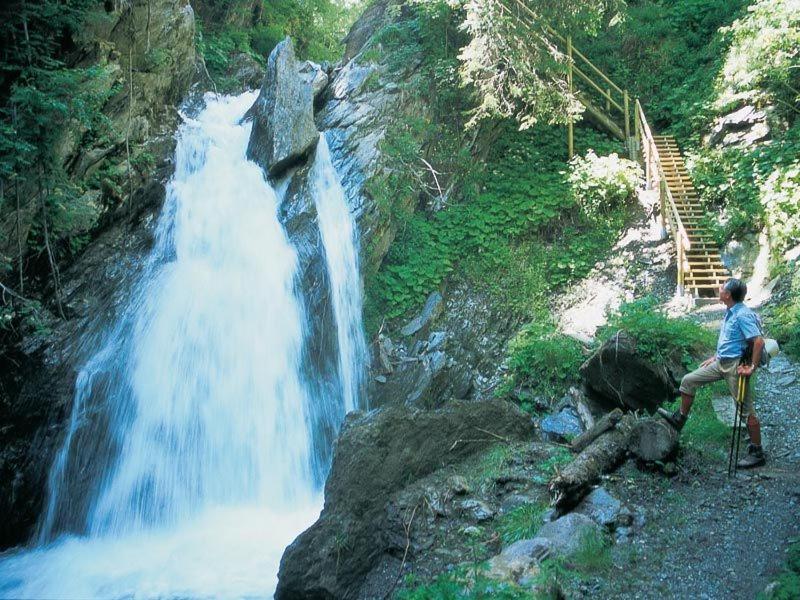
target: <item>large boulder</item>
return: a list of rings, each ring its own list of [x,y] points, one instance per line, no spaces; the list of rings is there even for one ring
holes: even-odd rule
[[[287,38],[276,46],[270,54],[263,83],[258,97],[249,114],[253,117],[253,126],[247,150],[247,157],[260,165],[271,178],[278,178],[291,167],[303,161],[315,147],[319,137],[314,121],[312,90],[308,83],[301,78],[291,39]]]
[[[366,414],[350,413],[336,445],[331,471],[325,487],[325,505],[318,521],[296,539],[287,549],[281,561],[276,599],[307,599],[358,597],[366,574],[397,547],[397,534],[389,526],[390,498],[408,485],[443,467],[456,463],[496,442],[497,438],[481,433],[489,427],[494,435],[510,440],[529,440],[534,431],[529,418],[512,404],[497,400],[481,402],[455,402],[432,412],[401,406],[390,407]]]
[[[651,414],[664,402],[671,401],[678,393],[678,384],[685,371],[680,364],[656,364],[637,351],[635,340],[624,331],[620,331],[600,347],[580,368],[580,374],[590,391],[629,410],[645,410]]]

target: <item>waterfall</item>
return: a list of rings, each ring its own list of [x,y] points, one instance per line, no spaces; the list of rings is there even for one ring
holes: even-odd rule
[[[345,412],[358,408],[358,398],[363,396],[363,371],[367,361],[367,352],[363,332],[362,314],[363,310],[360,286],[356,233],[346,200],[344,190],[333,165],[325,136],[321,134],[312,175],[319,227],[325,251],[339,344],[339,369]]]
[[[186,119],[179,132],[174,173],[156,230],[156,241],[124,310],[99,338],[97,349],[78,374],[72,412],[64,442],[51,468],[48,497],[35,546],[0,556],[0,597],[75,598],[203,597],[226,598],[270,598],[275,588],[278,562],[285,546],[318,516],[322,498],[312,473],[313,445],[310,414],[312,403],[331,403],[329,428],[338,429],[346,411],[359,406],[366,352],[361,325],[361,300],[355,229],[323,136],[311,174],[336,323],[340,389],[339,398],[313,397],[301,368],[306,317],[297,278],[298,257],[278,218],[279,195],[265,180],[259,167],[244,157],[251,126],[239,120],[255,99],[255,92],[235,97],[208,96],[206,107],[195,119]]]

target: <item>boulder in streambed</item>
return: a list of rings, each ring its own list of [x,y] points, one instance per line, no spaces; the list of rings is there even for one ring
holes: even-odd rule
[[[299,68],[290,38],[286,38],[275,47],[269,57],[265,75],[258,98],[248,114],[253,120],[253,126],[247,150],[247,157],[259,164],[270,177],[278,178],[291,167],[303,161],[315,147],[319,137],[314,121],[312,88],[299,74]]]
[[[367,413],[351,413],[347,418],[337,441],[330,473],[325,486],[325,504],[319,519],[287,548],[281,561],[276,599],[358,598],[369,572],[398,550],[401,554],[406,542],[402,527],[393,526],[393,498],[408,486],[444,467],[456,464],[496,443],[499,436],[510,441],[529,440],[533,434],[533,427],[528,416],[511,403],[498,400],[477,402],[453,402],[438,410],[427,411],[404,406],[393,406]]]
[[[673,400],[678,395],[678,383],[685,372],[681,364],[657,364],[637,351],[635,340],[624,331],[620,331],[600,347],[580,368],[580,373],[586,386],[592,392],[628,410],[645,410],[651,414],[664,402]]]

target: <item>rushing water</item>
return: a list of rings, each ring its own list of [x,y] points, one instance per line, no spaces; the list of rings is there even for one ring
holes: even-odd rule
[[[73,598],[272,597],[281,553],[292,538],[316,518],[322,503],[311,468],[314,459],[310,408],[313,403],[329,403],[330,427],[337,428],[346,411],[358,407],[365,359],[355,229],[323,136],[311,174],[336,323],[339,389],[332,397],[313,397],[301,369],[306,315],[298,286],[297,255],[277,217],[280,198],[264,179],[260,168],[244,158],[251,127],[238,121],[256,97],[252,93],[233,98],[211,97],[197,119],[188,119],[179,132],[175,172],[157,228],[156,242],[124,313],[98,338],[97,347],[78,375],[73,410],[64,444],[51,469],[48,498],[35,546],[0,558],[0,597]]]

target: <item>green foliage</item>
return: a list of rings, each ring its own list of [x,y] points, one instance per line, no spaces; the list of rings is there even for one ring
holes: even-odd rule
[[[658,131],[669,130],[680,137],[699,141],[700,132],[706,127],[712,114],[718,75],[729,43],[729,36],[716,34],[720,27],[731,24],[750,0],[642,0],[628,5],[623,19],[616,20],[600,35],[589,38],[578,36],[575,44],[616,82],[641,99],[651,124]]]
[[[758,595],[758,600],[796,600],[800,599],[800,540],[795,539],[790,542],[787,552],[787,556],[784,569],[777,579],[777,586],[768,596],[763,593]]]
[[[568,180],[576,201],[585,215],[592,220],[599,220],[617,206],[624,203],[632,197],[642,177],[642,170],[638,164],[626,159],[622,159],[615,153],[605,156],[598,156],[591,148],[585,156],[575,156],[570,162],[570,174]]]
[[[764,311],[764,319],[769,331],[769,335],[776,338],[780,343],[782,352],[794,358],[800,358],[800,269],[796,262],[790,267],[786,267],[782,276],[789,278],[789,291],[784,302],[767,306]]]
[[[716,104],[718,108],[723,109],[743,102],[766,101],[776,103],[783,114],[794,121],[800,109],[800,12],[794,0],[759,0],[748,7],[747,13],[725,30],[731,42],[719,80],[720,91]]]
[[[525,504],[501,516],[497,521],[496,527],[505,545],[510,544],[523,539],[529,539],[534,537],[543,524],[543,516],[548,507],[546,504]]]
[[[577,381],[579,368],[584,359],[580,342],[568,336],[555,332],[551,326],[532,323],[524,327],[510,343],[508,363],[511,387],[522,386],[533,388],[538,393],[552,400],[562,395],[571,384]],[[530,408],[523,405],[523,409]]]
[[[705,223],[715,232],[719,244],[768,226],[772,245],[777,251],[782,251],[800,242],[800,126],[795,126],[779,138],[768,143],[751,146],[722,149],[704,149],[692,155],[689,165],[693,180],[709,213]]]
[[[657,363],[670,362],[690,366],[700,356],[710,353],[714,339],[711,332],[688,318],[670,318],[659,307],[657,300],[651,297],[645,297],[621,306],[618,312],[610,317],[609,323],[598,331],[598,338],[604,340],[610,339],[621,330],[625,331],[635,340],[637,349],[642,355]]]
[[[711,385],[700,388],[697,393],[690,416],[681,433],[681,441],[685,446],[722,458],[727,450],[732,430],[719,420],[713,408],[712,397],[716,396],[727,397],[733,402],[730,392],[725,382],[718,382]],[[670,410],[676,410],[679,406],[679,401],[676,401]]]
[[[602,572],[607,570],[612,566],[611,545],[611,541],[606,533],[594,528],[587,528],[581,536],[579,547],[566,561],[580,572],[585,574]]]
[[[476,575],[463,569],[441,575],[429,584],[415,586],[415,581],[412,577],[406,581],[406,588],[398,592],[396,598],[400,600],[484,600],[490,598],[497,600],[531,600],[536,598],[529,590],[512,584],[492,580],[479,573]]]
[[[574,459],[574,455],[568,450],[562,447],[555,446],[551,452],[551,456],[537,465],[537,474],[533,479],[536,483],[545,484],[549,481],[559,468],[569,463]]]
[[[526,10],[521,10],[516,6],[509,8],[503,0],[476,0],[467,3],[463,28],[470,34],[470,41],[461,51],[461,78],[465,84],[477,90],[479,101],[469,123],[473,125],[485,119],[503,118],[516,120],[522,128],[528,128],[539,122],[564,123],[575,118],[581,109],[577,99],[569,92],[564,75],[566,70],[562,54],[552,52],[552,43],[543,31],[547,25],[562,31],[584,31],[590,34],[596,32],[606,14],[621,6],[623,2],[598,0],[561,0],[557,2],[525,2]]]
[[[473,181],[483,180],[475,195],[464,193],[464,199],[432,215],[421,212],[409,214],[422,183],[405,174],[418,171],[419,157],[422,150],[416,133],[426,125],[423,119],[407,119],[394,135],[389,135],[383,148],[393,160],[394,168],[386,178],[368,189],[402,227],[378,274],[366,283],[367,302],[374,311],[392,320],[420,304],[457,266],[477,284],[502,297],[510,309],[531,317],[542,309],[548,292],[586,274],[610,246],[624,218],[623,212],[611,213],[608,227],[600,228],[574,214],[575,202],[565,181],[566,160],[563,130],[544,126],[525,132],[506,127],[493,148],[486,165],[482,167],[464,158],[462,162],[471,167],[470,177],[464,177],[464,187],[468,188]],[[598,134],[577,128],[578,140],[581,147],[594,146],[603,151],[617,146]],[[546,236],[561,233],[557,241],[546,243]]]

